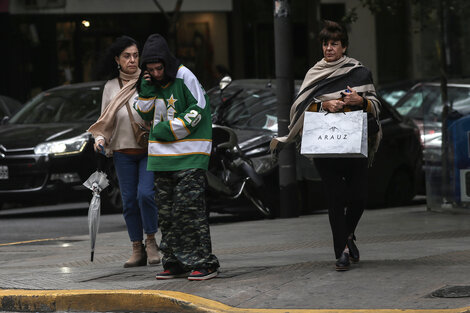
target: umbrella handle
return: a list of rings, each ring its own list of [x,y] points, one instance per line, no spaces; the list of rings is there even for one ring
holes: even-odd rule
[[[94,258],[94,251],[91,251],[91,262],[93,262]]]

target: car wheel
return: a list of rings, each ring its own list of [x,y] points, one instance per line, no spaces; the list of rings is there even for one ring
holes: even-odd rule
[[[389,207],[398,206],[407,204],[411,201],[415,194],[414,186],[413,181],[409,172],[403,169],[400,169],[394,173],[388,185],[385,198],[385,205]]]
[[[109,186],[102,191],[102,209],[103,213],[122,213],[122,200],[118,181],[117,176],[115,170],[113,166],[109,166],[106,172],[109,180]]]

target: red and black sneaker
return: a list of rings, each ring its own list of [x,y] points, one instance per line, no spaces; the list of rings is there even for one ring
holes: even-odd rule
[[[188,280],[194,281],[198,281],[207,280],[216,277],[218,274],[218,270],[216,269],[198,269],[200,270],[195,270],[190,273],[188,277]]]
[[[157,280],[161,280],[179,278],[183,278],[188,277],[189,273],[177,268],[170,268],[158,273],[157,272],[156,278]]]

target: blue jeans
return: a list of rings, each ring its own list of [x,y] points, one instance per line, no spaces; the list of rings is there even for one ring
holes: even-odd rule
[[[143,231],[147,234],[153,234],[157,232],[158,226],[158,212],[155,200],[154,179],[154,172],[147,171],[147,154],[131,155],[114,151],[113,155],[115,168],[119,183],[123,206],[123,215],[126,223],[129,236],[131,241],[143,241]]]

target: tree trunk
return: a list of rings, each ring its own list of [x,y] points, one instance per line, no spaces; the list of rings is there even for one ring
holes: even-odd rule
[[[183,1],[184,0],[178,0],[176,1],[172,16],[170,17],[158,1],[159,0],[153,0],[154,3],[159,9],[163,14],[169,25],[168,28],[168,36],[167,41],[171,52],[172,51],[176,56],[177,50],[177,23],[181,9]]]

